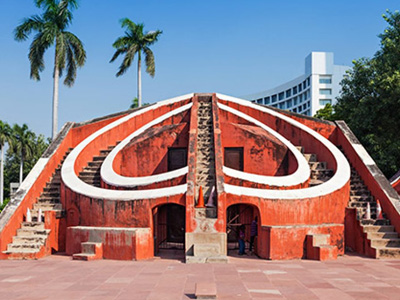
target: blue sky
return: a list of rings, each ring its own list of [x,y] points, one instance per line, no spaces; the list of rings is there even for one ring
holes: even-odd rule
[[[378,35],[387,26],[381,16],[387,9],[395,10],[399,8],[399,0],[307,1],[239,1],[235,0],[167,1],[99,0],[95,1],[81,0],[79,9],[75,11],[73,24],[69,29],[83,41],[87,52],[87,63],[79,72],[74,88],[60,87],[59,127],[67,121],[82,121],[127,109],[136,94],[136,62],[124,77],[115,77],[120,60],[110,65],[109,61],[114,51],[111,45],[116,38],[123,34],[118,20],[126,16],[136,22],[144,22],[146,30],[160,29],[164,31],[158,43],[153,46],[156,62],[156,78],[143,74],[143,100],[150,103],[190,92],[217,92],[238,96],[264,90],[289,80],[301,74],[304,68],[304,58],[312,51],[334,51],[336,64],[350,65],[353,59],[372,56],[379,47]],[[31,40],[21,43],[14,42],[13,30],[24,18],[41,12],[33,5],[33,0],[0,0],[0,119],[9,123],[27,123],[34,132],[50,136],[51,125],[52,78],[53,48],[46,55],[46,69],[42,74],[40,83],[30,80],[27,54]]]

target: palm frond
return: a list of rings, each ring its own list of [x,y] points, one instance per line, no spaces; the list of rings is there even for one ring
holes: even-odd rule
[[[124,59],[119,68],[119,70],[116,75],[118,77],[122,75],[128,70],[131,65],[131,64],[134,59],[134,57],[138,50],[138,48],[136,45],[132,45],[126,52]]]
[[[23,41],[27,39],[29,35],[32,31],[38,31],[38,32],[42,31],[44,27],[44,23],[43,19],[39,16],[36,15],[29,18],[24,19],[22,23],[15,29],[14,34],[15,40],[19,41]]]
[[[55,64],[56,64],[55,68],[58,68],[59,72],[59,76],[60,78],[63,74],[63,69],[65,68],[66,62],[67,40],[65,39],[63,34],[59,34],[56,39],[56,43],[55,56],[56,56],[55,60]],[[54,78],[55,74],[53,74]]]
[[[45,9],[55,9],[57,5],[56,1],[54,0],[35,0],[35,3],[38,8],[43,7]]]
[[[126,28],[132,31],[134,31],[136,27],[136,25],[133,21],[128,18],[123,18],[120,20],[121,26],[122,28]]]
[[[86,60],[86,52],[83,44],[79,38],[70,32],[62,32],[65,37],[74,54],[74,58],[76,63],[78,67],[82,67],[85,64]]]
[[[31,66],[31,72],[30,77],[35,80],[39,81],[40,77],[39,73],[44,70],[45,66],[44,61],[44,55],[45,51],[49,48],[51,44],[47,43],[44,41],[42,33],[38,33],[35,37],[31,45],[29,54],[29,58]]]
[[[64,81],[64,84],[70,87],[74,84],[76,78],[77,70],[76,58],[75,58],[73,46],[72,48],[71,43],[69,46],[68,44],[67,55],[67,74]]]
[[[129,46],[130,42],[130,38],[125,36],[121,37],[117,38],[117,39],[113,44],[112,46],[117,49],[122,48]]]
[[[146,40],[146,45],[149,46],[153,44],[157,41],[158,41],[159,36],[163,33],[161,30],[155,30],[157,31],[152,31],[145,34],[144,37],[145,42]]]
[[[128,48],[120,48],[122,49],[117,49],[117,50],[114,54],[110,61],[110,63],[114,62],[119,56],[120,55],[127,52]]]
[[[148,47],[146,47],[142,49],[144,50],[145,56],[146,72],[152,77],[154,77],[155,73],[155,61],[153,52]]]

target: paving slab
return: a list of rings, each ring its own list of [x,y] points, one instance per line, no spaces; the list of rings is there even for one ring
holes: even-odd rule
[[[246,256],[242,257],[229,257],[228,264],[211,264],[199,265],[185,264],[181,258],[171,255],[144,261],[124,261],[102,260],[88,262],[82,261],[73,261],[70,256],[54,255],[40,260],[24,261],[0,261],[0,299],[143,299],[147,300],[156,299],[195,299],[196,284],[203,282],[213,282],[217,291],[217,299],[292,299],[296,300],[307,299],[399,299],[400,291],[400,260],[375,260],[353,255],[340,256],[336,261],[323,262],[303,260],[283,261],[268,261]]]

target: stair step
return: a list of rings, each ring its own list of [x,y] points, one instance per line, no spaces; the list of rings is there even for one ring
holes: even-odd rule
[[[101,243],[88,242],[85,242],[81,243],[81,249],[82,253],[86,254],[90,254],[94,255],[96,250],[96,246],[101,246]]]
[[[44,245],[45,242],[47,238],[47,235],[26,236],[20,236],[18,235],[13,237],[13,244],[39,244]]]
[[[400,257],[400,247],[378,247],[380,248],[376,248],[377,255],[377,258],[390,258],[399,259]]]
[[[397,232],[367,232],[367,238],[371,240],[374,239],[389,238],[399,238],[399,236]]]
[[[303,154],[307,161],[307,162],[311,163],[309,162],[317,162],[317,156],[316,154],[306,153],[304,154]]]
[[[41,209],[42,211],[57,210],[62,210],[62,206],[61,203],[45,203],[39,202],[41,203],[35,203],[33,207],[35,211]]]
[[[45,235],[47,236],[50,232],[50,230],[48,229],[43,229],[25,228],[19,228],[21,229],[17,229],[17,236],[41,236]]]
[[[390,225],[363,225],[363,231],[367,233],[368,232],[395,232],[394,226]]]
[[[45,229],[44,224],[44,222],[22,222],[21,224],[21,228],[24,229],[28,229],[43,230]]]
[[[7,251],[13,251],[24,252],[24,250],[34,251],[35,250],[39,251],[43,244],[39,243],[31,243],[27,244],[23,243],[20,243],[16,244],[12,243],[7,245]]]
[[[380,247],[400,247],[400,240],[399,238],[395,238],[389,239],[384,238],[380,239],[371,239],[371,247],[377,248]]]
[[[72,254],[73,260],[79,260],[88,261],[94,258],[94,254],[82,253]]]

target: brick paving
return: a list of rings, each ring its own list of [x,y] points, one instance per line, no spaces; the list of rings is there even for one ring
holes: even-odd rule
[[[87,262],[73,261],[70,257],[56,255],[35,261],[0,261],[0,299],[110,299],[159,300],[194,299],[195,284],[200,282],[214,281],[217,287],[218,299],[341,299],[400,299],[400,260],[375,260],[357,256],[346,255],[335,261],[324,262],[305,260],[283,261],[268,261],[249,256],[239,257],[229,256],[229,264],[184,264],[179,259],[159,258],[148,261],[121,261],[103,260]]]

